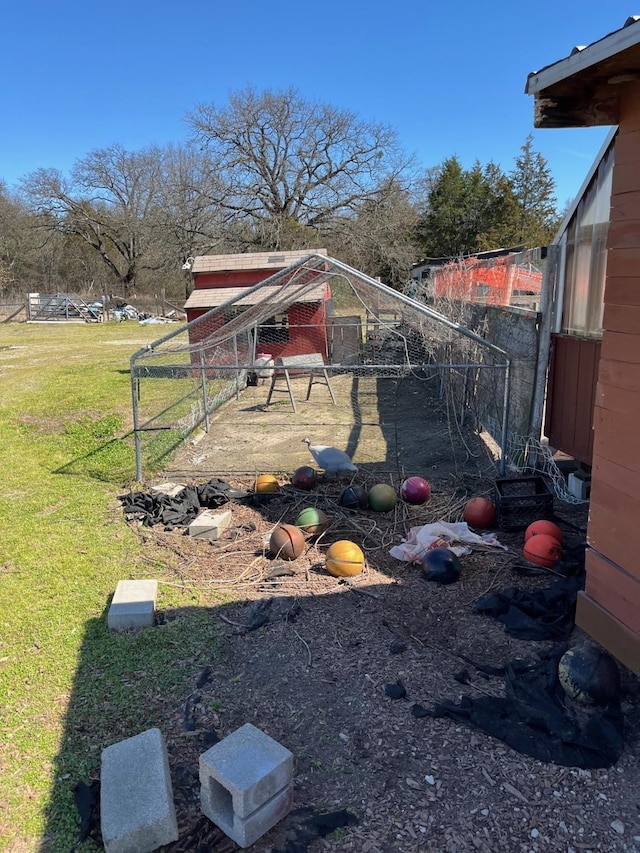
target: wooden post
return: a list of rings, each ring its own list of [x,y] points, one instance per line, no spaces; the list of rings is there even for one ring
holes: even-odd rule
[[[560,249],[559,245],[552,245],[547,248],[547,260],[541,288],[540,315],[540,323],[538,331],[538,346],[535,377],[528,433],[530,437],[539,440],[542,434],[543,417],[546,395],[548,366],[553,317],[554,296],[556,292],[559,268]]]

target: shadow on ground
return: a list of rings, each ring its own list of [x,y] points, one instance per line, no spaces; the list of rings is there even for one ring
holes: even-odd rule
[[[482,477],[495,476],[495,463],[491,452],[469,426],[460,430],[446,395],[441,397],[439,385],[435,377],[378,378],[345,374],[334,376],[331,381],[337,403],[333,406],[326,387],[313,385],[310,401],[304,400],[308,380],[302,377],[292,379],[297,412],[293,410],[287,394],[266,406],[268,385],[245,388],[238,400],[229,401],[212,419],[208,434],[200,434],[200,441],[189,443],[178,452],[165,472],[169,478],[202,477],[234,473],[293,472],[297,467],[313,462],[302,440],[309,435],[312,444],[337,446],[348,453],[359,468],[371,474],[401,476],[433,474],[444,479],[458,475]]]

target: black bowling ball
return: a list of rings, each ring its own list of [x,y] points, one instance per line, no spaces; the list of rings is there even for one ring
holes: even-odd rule
[[[591,645],[581,645],[568,650],[559,661],[558,674],[561,685],[568,696],[585,705],[604,705],[619,701],[621,684],[618,666],[613,657],[603,650]]]
[[[444,585],[454,583],[459,579],[461,571],[461,564],[456,554],[452,551],[443,547],[440,547],[429,550],[422,559],[423,576],[427,580],[442,584]]]
[[[363,509],[368,508],[368,495],[366,490],[359,484],[351,484],[342,489],[338,498],[338,504],[344,508],[352,510]]]

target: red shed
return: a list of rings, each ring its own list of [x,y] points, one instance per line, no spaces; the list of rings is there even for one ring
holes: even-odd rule
[[[189,322],[232,299],[236,300],[227,312],[222,312],[214,318],[217,327],[221,327],[249,305],[265,298],[265,291],[249,292],[251,288],[278,272],[312,254],[326,254],[325,248],[282,252],[270,252],[199,256],[195,258],[191,270],[195,287],[184,305]],[[257,351],[268,352],[273,357],[318,353],[327,359],[327,338],[326,327],[327,305],[331,297],[329,285],[325,283],[313,288],[284,310],[277,308],[279,284],[273,285],[274,315],[257,328]],[[243,290],[248,290],[246,299],[241,298]],[[207,332],[211,333],[213,327],[209,324]]]

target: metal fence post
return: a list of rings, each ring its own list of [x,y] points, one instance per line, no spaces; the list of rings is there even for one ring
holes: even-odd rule
[[[134,374],[134,368],[131,364],[131,381],[132,403],[133,426],[134,436],[135,455],[136,465],[136,482],[142,481],[142,469],[141,446],[139,423],[139,412],[138,403],[139,383]]]
[[[210,426],[208,404],[208,399],[206,383],[206,372],[203,348],[199,349],[200,355],[201,372],[202,384],[202,393],[204,410],[205,430],[208,434]]]
[[[235,333],[233,336],[233,346],[236,371],[235,383],[236,387],[236,400],[239,400],[240,395],[239,378],[239,366],[238,353],[237,336]]]
[[[510,395],[510,387],[511,377],[510,373],[511,363],[511,359],[507,358],[505,366],[503,401],[501,441],[501,456],[499,468],[500,475],[504,476],[506,472],[506,457],[508,438],[509,417]]]

